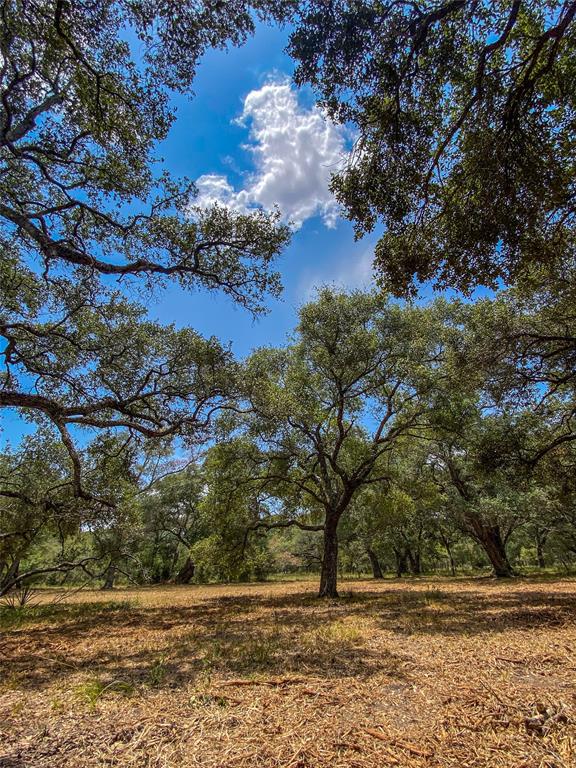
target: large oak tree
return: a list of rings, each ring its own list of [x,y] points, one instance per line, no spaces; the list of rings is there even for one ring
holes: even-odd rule
[[[244,381],[246,413],[238,419],[252,443],[253,481],[279,502],[280,508],[268,505],[253,527],[261,528],[291,525],[323,532],[324,544],[320,586],[320,596],[337,596],[338,526],[358,492],[367,485],[385,482],[389,475],[385,462],[400,438],[421,436],[427,422],[426,413],[437,383],[445,340],[441,305],[431,308],[401,307],[376,294],[339,294],[325,288],[317,300],[303,307],[294,339],[285,349],[258,349],[245,364]]]

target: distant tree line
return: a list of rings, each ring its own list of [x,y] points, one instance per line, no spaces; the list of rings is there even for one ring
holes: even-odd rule
[[[70,486],[68,456],[55,431],[36,434],[2,457],[3,494],[0,563],[3,590],[32,577],[45,580],[48,574],[89,573],[96,567],[105,586],[111,587],[118,575],[140,584],[260,578],[273,571],[306,568],[320,572],[320,595],[335,596],[340,569],[418,575],[433,568],[453,573],[489,565],[497,577],[513,576],[516,563],[569,568],[576,556],[576,433],[573,428],[576,375],[548,340],[562,331],[550,324],[560,304],[545,303],[537,312],[516,289],[475,303],[439,300],[421,307],[389,300],[379,293],[323,291],[300,311],[300,323],[287,346],[257,349],[245,361],[229,361],[230,388],[221,392],[222,401],[201,458],[184,465],[168,449],[127,448],[125,436],[100,436],[81,451],[91,498],[114,499],[104,511],[77,497]]]

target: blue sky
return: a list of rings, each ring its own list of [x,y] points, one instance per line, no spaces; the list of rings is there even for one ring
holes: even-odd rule
[[[277,263],[285,290],[280,300],[268,300],[269,313],[257,320],[222,294],[200,291],[188,293],[173,285],[156,294],[149,305],[150,316],[164,323],[191,326],[206,336],[216,335],[224,342],[231,342],[236,356],[243,357],[257,346],[282,344],[296,323],[298,307],[314,295],[314,287],[331,282],[350,287],[362,287],[370,282],[371,248],[376,240],[355,243],[351,225],[335,216],[335,208],[327,187],[331,169],[335,170],[335,157],[343,157],[351,139],[340,129],[325,123],[315,107],[311,92],[297,92],[290,80],[294,65],[284,51],[288,41],[288,31],[259,24],[256,33],[243,47],[208,51],[198,66],[193,98],[175,93],[173,101],[177,116],[169,135],[156,151],[172,175],[225,181],[235,195],[243,196],[249,205],[279,203],[288,217],[300,219],[291,243]],[[0,424],[0,444],[16,444],[22,436],[35,428],[9,409],[5,409]],[[289,140],[300,131],[309,167],[302,166]],[[278,113],[279,101],[288,104],[288,114]],[[298,210],[302,200],[307,211]],[[314,209],[316,197],[320,201],[318,209]],[[260,186],[261,198],[253,189]],[[317,161],[313,151],[318,146]],[[287,167],[276,167],[284,161]]]
[[[224,295],[200,291],[189,293],[173,285],[156,294],[149,306],[150,316],[162,322],[192,327],[207,336],[216,335],[224,342],[230,342],[236,355],[242,358],[257,346],[282,344],[296,323],[298,307],[313,296],[315,286],[332,283],[350,287],[363,287],[369,283],[371,274],[371,250],[376,238],[355,244],[351,225],[336,216],[333,200],[327,191],[327,183],[340,149],[342,158],[351,138],[341,129],[323,122],[310,92],[297,93],[290,80],[294,65],[284,52],[288,38],[288,31],[259,24],[256,33],[244,46],[223,51],[210,50],[199,64],[192,97],[175,94],[173,99],[177,117],[168,136],[156,150],[170,174],[195,180],[204,178],[225,180],[234,194],[246,197],[249,205],[279,202],[288,217],[300,219],[291,243],[276,265],[282,276],[284,291],[280,300],[268,300],[268,314],[255,320],[250,313],[236,306]],[[10,409],[4,409],[0,429],[0,444],[16,444],[22,436],[35,428]],[[318,152],[307,153],[308,167],[301,167],[289,139],[300,131],[305,148]],[[292,163],[272,174],[265,172],[292,157]],[[279,103],[277,97],[289,107],[287,115],[276,114]],[[263,197],[251,192],[245,190],[260,186]],[[308,211],[294,210],[302,200]],[[274,177],[271,184],[262,184],[270,175]],[[297,176],[300,185],[293,186]],[[318,197],[318,210],[313,209]]]
[[[315,288],[329,283],[348,288],[368,288],[372,279],[372,255],[378,232],[355,243],[352,226],[338,215],[337,206],[328,189],[329,177],[345,160],[353,138],[347,130],[327,122],[315,106],[311,92],[297,92],[290,79],[294,65],[285,53],[288,31],[261,25],[243,47],[208,52],[199,64],[192,98],[177,94],[172,98],[177,117],[168,136],[156,150],[170,174],[196,180],[200,191],[198,203],[207,205],[216,198],[237,208],[278,205],[287,218],[296,223],[293,239],[277,263],[285,290],[280,300],[268,299],[268,313],[257,320],[222,294],[184,291],[173,285],[157,293],[149,304],[150,317],[161,322],[193,327],[206,336],[214,335],[231,344],[237,357],[244,357],[257,346],[282,344],[297,322],[298,308],[314,296]],[[4,413],[0,441],[14,443],[32,427],[14,413]],[[421,293],[429,297],[432,291],[428,288]]]
[[[157,149],[157,156],[164,159],[164,166],[173,176],[184,176],[196,181],[200,192],[197,203],[208,204],[216,198],[241,210],[261,204],[266,209],[277,203],[284,215],[296,224],[292,241],[277,263],[284,287],[282,298],[267,300],[269,312],[257,320],[222,294],[184,291],[173,285],[156,294],[149,304],[150,317],[161,322],[193,327],[206,336],[216,335],[225,343],[230,342],[236,356],[243,358],[258,346],[282,344],[296,324],[298,308],[314,296],[315,288],[329,283],[348,288],[368,288],[372,279],[372,254],[379,232],[355,243],[352,226],[339,216],[336,204],[328,189],[330,174],[343,165],[353,137],[348,131],[323,120],[310,91],[297,91],[291,81],[293,63],[285,53],[289,31],[258,24],[256,33],[244,46],[223,51],[209,50],[198,66],[193,96],[173,95],[176,119],[168,136]],[[0,443],[15,442],[33,428],[14,413],[4,413],[0,430]],[[430,297],[432,291],[426,285],[422,297]]]
[[[263,164],[272,167],[277,162],[273,152],[290,154],[290,147],[277,146],[278,130],[273,128],[275,104],[262,95],[267,84],[276,88],[275,94],[296,99],[297,110],[288,119],[294,119],[294,130],[304,131],[304,140],[314,140],[311,133],[319,118],[310,93],[296,91],[288,80],[294,67],[284,51],[288,32],[260,25],[255,35],[242,48],[209,52],[199,65],[192,99],[179,95],[174,98],[177,117],[168,137],[157,150],[172,174],[201,180],[206,177],[224,179],[239,194],[246,186],[262,186]],[[328,227],[319,210],[304,218],[278,263],[284,286],[282,299],[269,301],[269,314],[257,320],[223,296],[198,292],[191,294],[172,287],[159,294],[149,313],[159,321],[191,326],[206,335],[216,335],[224,341],[231,341],[236,354],[243,356],[256,346],[281,343],[295,324],[298,306],[313,295],[314,286],[332,282],[353,287],[368,284],[374,237],[355,244],[351,225],[339,218]],[[294,167],[287,167],[263,193],[264,197],[252,202],[266,204],[274,194],[282,209],[283,198],[288,199],[286,215],[294,214],[294,194],[313,202],[314,194],[321,195],[317,181],[306,186],[306,172],[300,180],[302,186],[289,190],[295,176]],[[351,138],[333,126],[323,136],[323,140],[348,147]],[[238,120],[255,99],[258,104],[240,125]],[[262,152],[262,135],[271,139]],[[327,151],[319,147],[320,166]],[[322,175],[329,178],[330,168],[326,164]],[[260,127],[259,137],[254,135],[254,127]]]

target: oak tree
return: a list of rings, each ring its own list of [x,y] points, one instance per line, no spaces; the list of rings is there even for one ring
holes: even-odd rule
[[[70,489],[87,504],[95,501],[82,480],[81,449],[89,437],[80,430],[124,432],[128,440],[164,439],[179,434],[192,441],[203,439],[214,408],[223,400],[230,354],[222,345],[189,329],[178,330],[151,322],[145,310],[150,291],[172,283],[190,289],[220,290],[249,311],[260,313],[264,295],[280,291],[279,278],[270,265],[288,238],[288,229],[259,210],[242,216],[218,206],[204,211],[194,206],[195,185],[164,173],[157,152],[175,117],[169,101],[172,90],[189,92],[199,57],[208,48],[241,43],[254,28],[254,7],[242,2],[213,3],[106,0],[2,0],[0,19],[0,324],[3,364],[0,376],[0,408],[37,425],[49,425],[69,453]]]
[[[421,433],[426,424],[426,410],[436,383],[443,346],[442,308],[401,307],[376,294],[342,294],[326,289],[300,311],[300,321],[291,344],[281,349],[259,349],[247,360],[244,376],[246,413],[238,418],[253,446],[254,480],[279,501],[283,518],[265,515],[253,526],[262,528],[291,525],[323,532],[324,544],[319,595],[331,597],[337,596],[338,525],[361,488],[387,480],[386,460],[400,438]]]

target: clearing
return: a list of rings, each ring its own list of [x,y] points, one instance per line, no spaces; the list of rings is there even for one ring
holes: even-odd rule
[[[38,604],[21,609],[2,608],[0,687],[0,767],[5,768],[75,768],[109,766],[271,768],[354,767],[571,768],[576,765],[576,580],[523,580],[514,581],[421,579],[416,581],[352,581],[341,584],[343,597],[336,602],[316,599],[317,581],[247,585],[117,590],[111,594],[85,590],[57,603],[55,592],[42,592]]]

